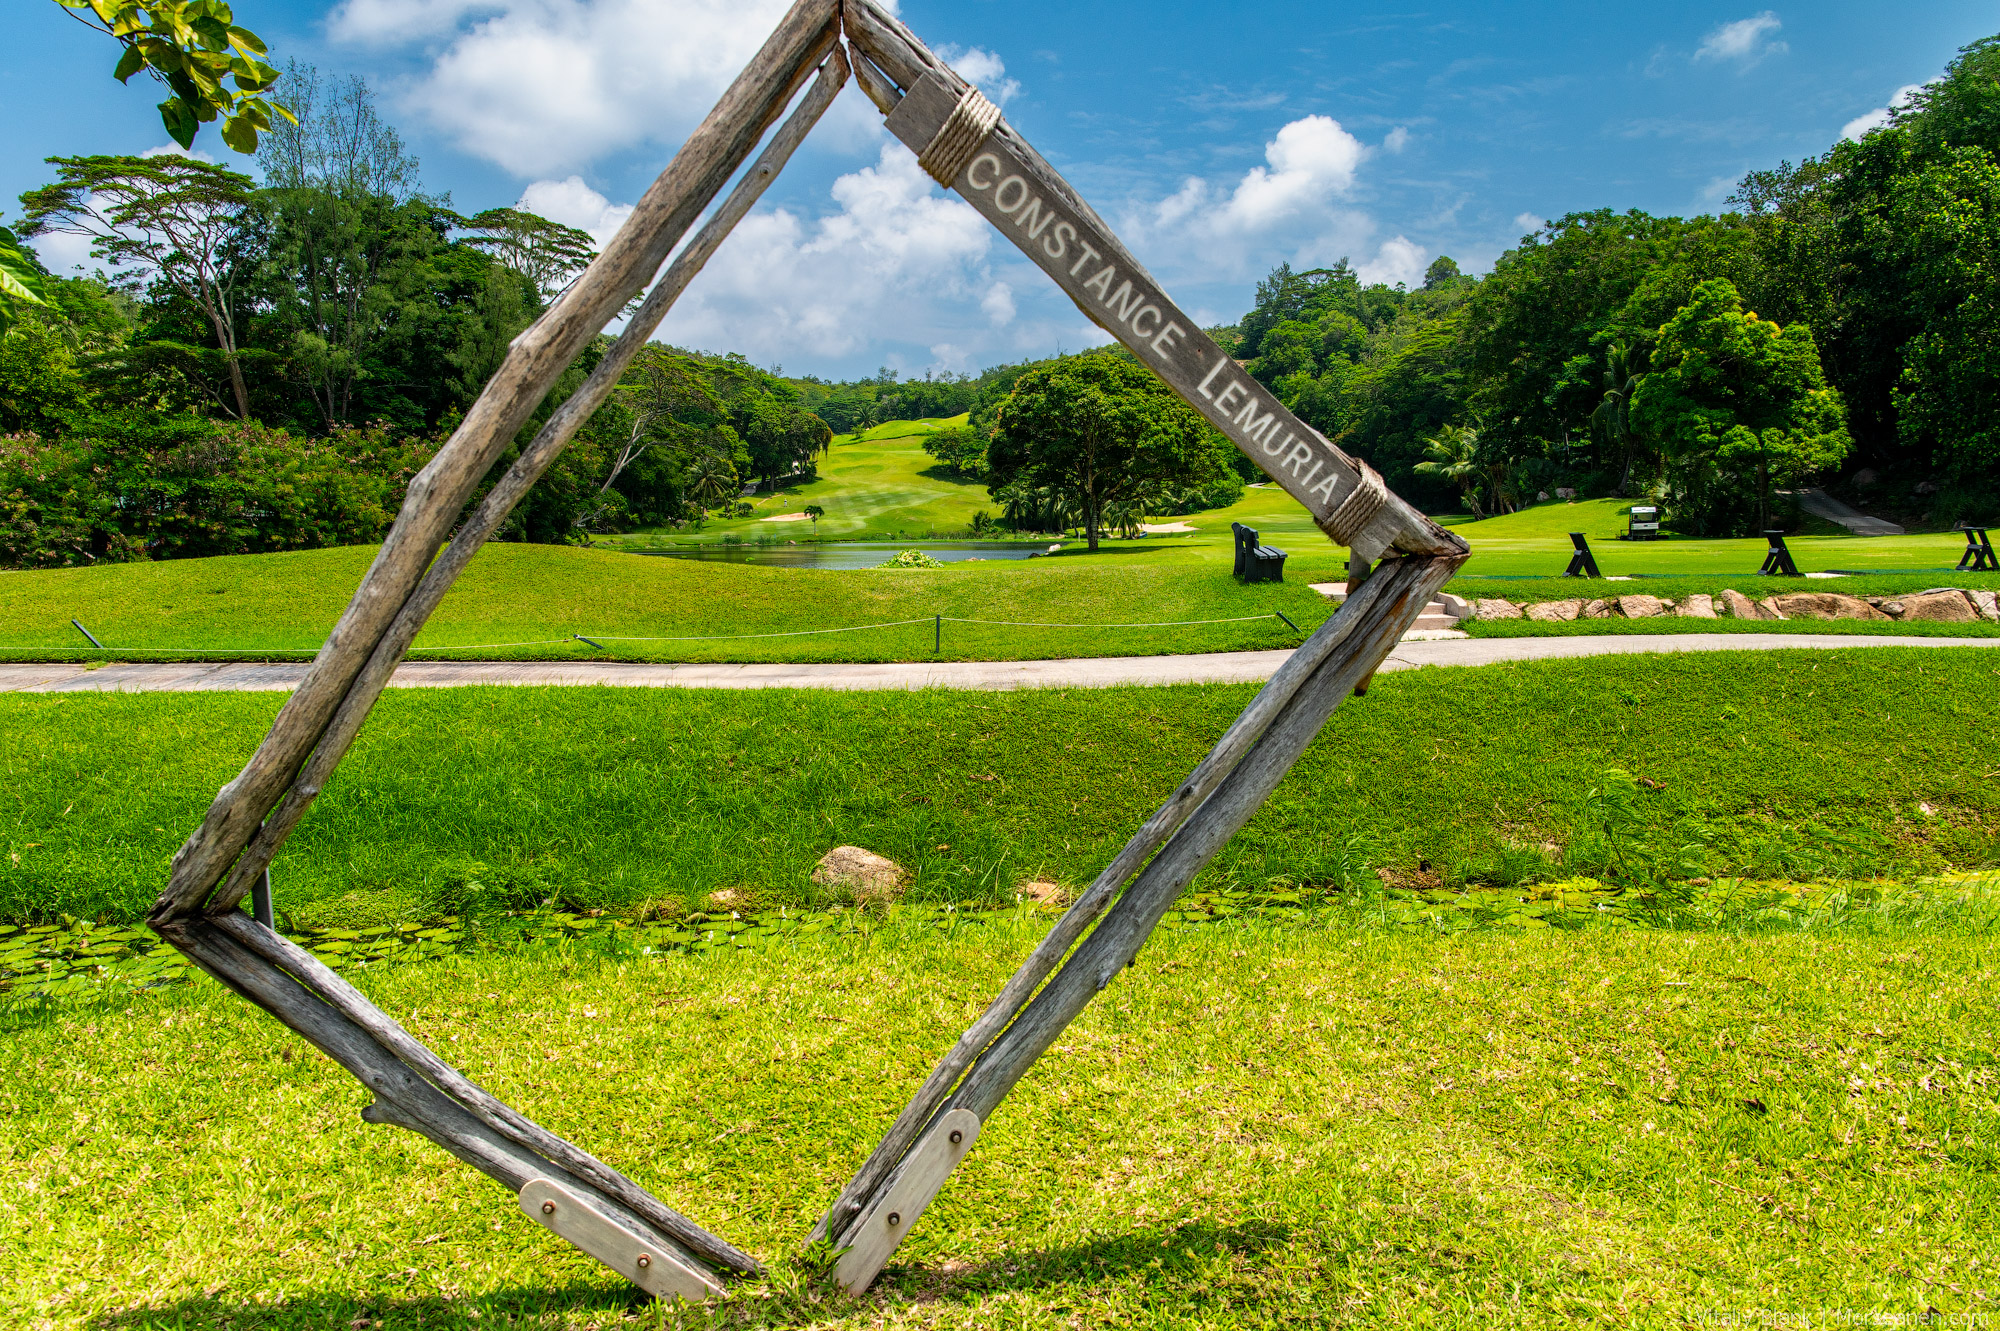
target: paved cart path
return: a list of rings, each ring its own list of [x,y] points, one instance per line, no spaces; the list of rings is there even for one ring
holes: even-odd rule
[[[404,662],[391,687],[443,687],[482,684],[735,688],[915,689],[929,687],[1000,690],[1028,687],[1095,687],[1142,684],[1257,682],[1268,678],[1289,655],[1287,650],[1190,655],[989,662],[845,664],[671,664],[566,662]],[[1462,666],[1625,653],[1867,647],[2000,648],[2000,640],[1874,635],[1696,633],[1692,634],[1405,641],[1384,662],[1383,671],[1430,666]],[[299,663],[118,663],[92,670],[75,664],[0,664],[0,691],[44,692],[211,691],[289,691],[303,678],[307,664]]]

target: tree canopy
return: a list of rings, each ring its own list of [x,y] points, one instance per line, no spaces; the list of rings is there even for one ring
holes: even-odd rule
[[[1021,375],[997,409],[993,436],[988,448],[989,484],[997,494],[1015,483],[1059,489],[1075,495],[1090,549],[1097,550],[1107,508],[1177,487],[1209,485],[1223,478],[1233,447],[1151,373],[1123,354],[1105,351],[1064,358],[1038,366]]]

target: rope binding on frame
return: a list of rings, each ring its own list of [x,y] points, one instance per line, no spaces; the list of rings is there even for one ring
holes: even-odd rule
[[[1357,457],[1354,461],[1360,473],[1357,483],[1334,510],[1325,517],[1319,524],[1337,545],[1351,548],[1387,504],[1387,490],[1378,472]]]
[[[919,157],[919,165],[944,188],[950,188],[958,175],[972,159],[1001,119],[1001,109],[974,87],[968,85],[956,106]]]

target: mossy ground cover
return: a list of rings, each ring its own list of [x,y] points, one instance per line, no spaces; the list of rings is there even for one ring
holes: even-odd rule
[[[967,694],[510,688],[391,691],[276,863],[277,900],[298,927],[375,927],[476,910],[624,908],[659,899],[689,911],[720,889],[758,907],[827,905],[808,875],[831,846],[861,844],[908,867],[916,902],[1007,905],[1024,879],[1087,882],[1244,707],[1251,687],[1182,686]],[[1983,649],[1891,649],[1601,658],[1387,674],[1349,704],[1197,887],[1267,890],[1348,884],[1383,870],[1410,889],[1516,885],[1586,874],[1822,879],[1903,876],[2000,864],[2000,801],[1990,724],[2000,661]],[[133,922],[145,913],[174,851],[264,732],[281,699],[264,694],[0,696],[0,789],[6,793],[0,920]]]
[[[485,1086],[774,1265],[716,1308],[659,1307],[525,1219],[506,1194],[415,1136],[359,1122],[367,1093],[260,1013],[206,980],[140,995],[0,1004],[0,1322],[35,1329],[678,1326],[947,1327],[1702,1324],[1854,1325],[1983,1313],[1999,1257],[1991,920],[1960,916],[1746,930],[1492,930],[1452,935],[1258,919],[1161,932],[1018,1087],[868,1296],[849,1301],[785,1259],[924,1073],[1047,926],[1046,916],[945,932],[927,925],[795,938],[768,948],[652,955],[575,939],[354,974],[371,997]]]

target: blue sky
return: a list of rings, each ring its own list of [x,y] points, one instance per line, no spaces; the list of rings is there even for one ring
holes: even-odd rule
[[[1401,8],[1289,3],[1100,5],[1024,0],[902,0],[903,18],[986,91],[1107,218],[1182,304],[1201,317],[1228,321],[1247,308],[1256,279],[1277,263],[1322,264],[1346,255],[1374,280],[1412,280],[1441,252],[1480,272],[1540,219],[1601,206],[1686,214],[1716,210],[1744,171],[1816,153],[1940,70],[1959,46],[2000,29],[2000,13],[1974,3],[1652,6],[1459,4]],[[783,10],[771,0],[242,0],[236,12],[283,56],[366,77],[423,165],[425,182],[465,212],[515,202],[606,236]],[[932,186],[852,89],[669,319],[666,339],[821,375],[970,368],[1094,344],[1104,337],[965,206]],[[15,0],[13,38],[0,64],[8,134],[0,155],[5,200],[48,179],[47,155],[145,151],[165,144],[150,88],[109,81],[115,50],[46,0]],[[84,256],[51,246],[48,259],[64,266]],[[196,146],[229,158],[210,129]]]

